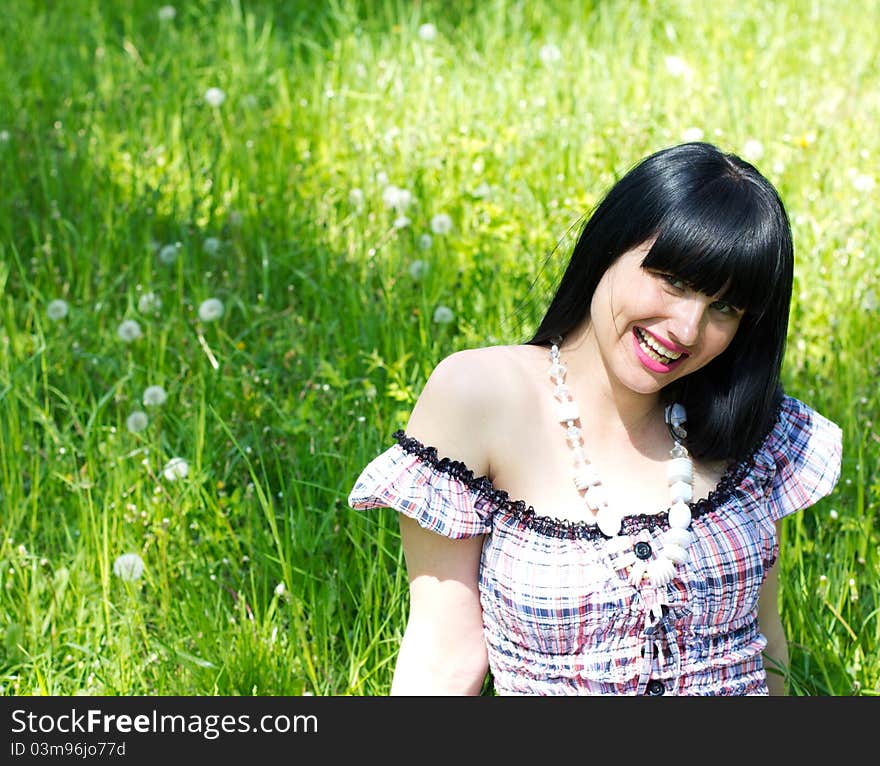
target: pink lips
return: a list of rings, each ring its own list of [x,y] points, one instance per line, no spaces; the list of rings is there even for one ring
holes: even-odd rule
[[[632,332],[633,344],[636,354],[639,359],[646,368],[654,372],[661,373],[667,373],[679,366],[687,357],[687,353],[682,351],[682,356],[678,359],[668,365],[657,361],[648,356],[642,349],[639,342],[638,336],[634,327]],[[662,341],[652,334],[647,332],[643,327],[638,329],[649,334],[665,347],[678,352],[679,348],[671,348],[669,344]]]

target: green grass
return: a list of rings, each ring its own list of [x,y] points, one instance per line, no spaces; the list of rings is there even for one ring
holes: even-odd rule
[[[833,495],[785,522],[781,558],[782,615],[790,641],[793,692],[812,696],[880,693],[880,548],[876,523],[880,483],[877,203],[879,179],[877,5],[869,2],[460,2],[198,2],[181,4],[173,21],[159,21],[155,3],[78,0],[55,7],[15,0],[6,4],[0,63],[0,631],[0,685],[5,694],[386,694],[406,614],[406,580],[393,511],[351,512],[345,500],[357,474],[405,422],[427,376],[440,359],[457,349],[523,341],[538,324],[585,212],[635,160],[696,130],[723,149],[749,153],[780,191],[792,217],[798,259],[785,387],[843,426],[845,446],[842,480]],[[389,183],[411,191],[407,225],[398,229],[382,195]],[[145,574],[131,583],[113,575],[113,561],[127,551],[143,557]],[[418,243],[437,213],[451,216],[453,229],[423,250]],[[197,307],[210,296],[224,302],[222,318],[203,323]],[[142,391],[157,383],[169,393],[162,407],[143,408]],[[161,470],[176,455],[190,464],[187,477],[169,482]],[[115,332],[123,318],[138,320],[143,336],[127,344]],[[125,419],[136,408],[148,412],[147,429],[129,433]],[[137,301],[147,291],[161,296],[162,309],[142,314]],[[46,306],[59,297],[70,305],[67,317],[52,321]],[[209,86],[222,88],[227,100],[214,109],[202,97]],[[175,263],[162,263],[158,250],[179,242]],[[451,324],[432,321],[441,304],[454,312]],[[428,21],[438,29],[430,43],[417,32]],[[409,272],[416,258],[429,266],[420,279]]]

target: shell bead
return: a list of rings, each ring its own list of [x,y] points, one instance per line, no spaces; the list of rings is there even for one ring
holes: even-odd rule
[[[677,564],[683,564],[688,560],[689,556],[688,551],[683,547],[679,545],[670,543],[665,545],[662,552],[664,556]]]
[[[571,420],[575,420],[579,418],[579,409],[577,405],[574,401],[569,400],[560,404],[557,410],[558,418],[560,422],[565,422]]]
[[[585,498],[586,502],[593,510],[598,511],[607,505],[607,493],[601,484],[592,484],[586,492]]]
[[[668,558],[664,557],[660,557],[651,561],[647,566],[647,572],[650,579],[653,584],[663,586],[667,584],[673,579],[675,572],[675,568],[673,562]]]
[[[603,534],[609,537],[614,537],[620,532],[622,521],[620,515],[613,510],[608,506],[604,505],[599,510],[597,514],[597,521],[599,528]]]
[[[670,527],[685,530],[690,526],[692,516],[691,511],[688,505],[682,502],[678,502],[671,506],[668,513]]]
[[[686,549],[688,548],[692,540],[692,534],[685,529],[672,527],[663,534],[663,541],[665,546],[676,545]]]
[[[670,486],[670,498],[673,503],[682,502],[686,503],[691,501],[693,498],[693,489],[691,485],[683,481],[678,481]]]
[[[584,463],[576,469],[574,480],[576,487],[580,490],[586,490],[592,485],[600,483],[600,478],[596,469],[591,463]]]
[[[566,401],[571,399],[571,391],[567,385],[563,384],[557,384],[554,391],[554,396],[561,402]]]
[[[564,365],[558,363],[554,363],[548,370],[550,377],[556,379],[562,379],[567,371]]]
[[[682,482],[691,483],[693,480],[693,465],[690,459],[682,457],[680,458],[674,458],[669,461],[667,465],[667,479],[671,485],[677,482]]]

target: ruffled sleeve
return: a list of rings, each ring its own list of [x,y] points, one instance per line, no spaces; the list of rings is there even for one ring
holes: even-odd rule
[[[758,464],[764,468],[769,514],[775,522],[796,511],[809,507],[832,491],[840,477],[842,454],[842,431],[837,425],[795,398],[785,396],[776,423],[756,456]]]
[[[435,448],[423,445],[399,430],[393,435],[398,442],[370,462],[361,473],[349,495],[348,504],[354,510],[366,510],[381,507],[390,507],[415,520],[424,528],[453,539],[472,537],[491,532],[493,503],[486,490],[492,486],[487,477],[475,478],[463,463],[445,457],[440,459]]]

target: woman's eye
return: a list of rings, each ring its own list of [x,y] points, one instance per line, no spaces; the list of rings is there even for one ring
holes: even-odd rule
[[[685,288],[686,284],[681,280],[677,278],[672,275],[667,274],[663,274],[662,277],[669,285],[676,289],[680,290]]]
[[[722,313],[732,316],[736,316],[741,313],[739,309],[726,301],[716,301],[711,304],[713,308]]]

